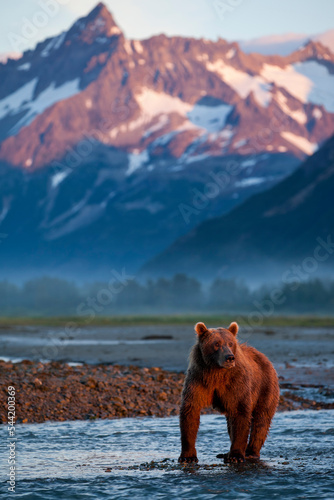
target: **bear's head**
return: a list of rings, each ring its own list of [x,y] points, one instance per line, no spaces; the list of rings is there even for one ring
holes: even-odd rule
[[[211,329],[207,328],[204,323],[196,323],[195,330],[198,336],[198,342],[204,362],[208,365],[228,369],[235,367],[235,359],[237,348],[237,341],[236,336],[238,332],[238,324],[234,321],[227,329],[223,328]]]

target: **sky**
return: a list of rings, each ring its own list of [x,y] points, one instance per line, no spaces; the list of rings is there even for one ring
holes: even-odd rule
[[[105,0],[105,3],[114,16],[115,20],[128,38],[142,39],[158,33],[206,38],[215,40],[219,37],[229,40],[246,40],[263,36],[288,33],[297,33],[312,35],[334,28],[334,0],[183,0]],[[85,15],[97,4],[97,0],[12,0],[2,3],[0,10],[0,53],[21,52],[29,48],[33,48],[38,42],[67,30],[76,19]]]

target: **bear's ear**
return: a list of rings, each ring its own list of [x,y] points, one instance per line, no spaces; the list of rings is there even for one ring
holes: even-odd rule
[[[195,325],[195,330],[198,336],[200,336],[207,332],[208,330],[205,324],[201,322],[200,322]]]
[[[237,335],[239,328],[238,324],[236,322],[232,322],[228,328],[229,331],[235,336]]]

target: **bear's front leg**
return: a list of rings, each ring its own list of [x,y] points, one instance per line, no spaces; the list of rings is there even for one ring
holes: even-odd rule
[[[180,462],[198,462],[196,449],[195,446],[198,430],[200,422],[200,412],[201,408],[199,406],[189,403],[183,402],[181,406],[180,413],[181,446],[181,454],[178,460]]]
[[[236,463],[245,461],[245,453],[247,445],[250,428],[251,415],[245,414],[244,415],[232,416],[234,417],[228,416],[228,422],[230,430],[231,446],[230,450],[224,457],[224,463],[232,462]]]

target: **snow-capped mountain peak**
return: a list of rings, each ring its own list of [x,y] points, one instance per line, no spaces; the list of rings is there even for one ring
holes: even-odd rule
[[[64,157],[68,148],[73,148],[84,138],[94,136],[107,147],[114,147],[130,154],[144,151],[147,159],[163,156],[176,158],[178,162],[193,162],[196,157],[224,155],[237,152],[246,155],[263,152],[290,153],[300,158],[314,150],[333,131],[334,117],[334,55],[318,41],[310,41],[288,56],[265,56],[257,54],[245,54],[236,43],[229,43],[221,39],[216,42],[179,37],[155,36],[144,41],[127,39],[104,4],[100,3],[87,16],[77,20],[68,31],[38,44],[35,50],[25,52],[19,61],[10,60],[0,66],[0,159],[32,170]],[[263,130],[267,130],[265,141]]]
[[[10,59],[0,66],[0,206],[1,232],[11,235],[0,247],[2,259],[16,270],[20,261],[29,266],[61,268],[65,262],[69,271],[88,263],[95,275],[96,265],[137,267],[203,221],[227,212],[251,195],[269,188],[294,170],[302,158],[313,153],[334,130],[334,55],[317,40],[306,43],[287,56],[247,54],[236,43],[160,35],[144,40],[128,40],[104,5],[99,3],[88,16],[81,18],[67,31],[38,44],[35,49],[25,52],[19,60]]]

